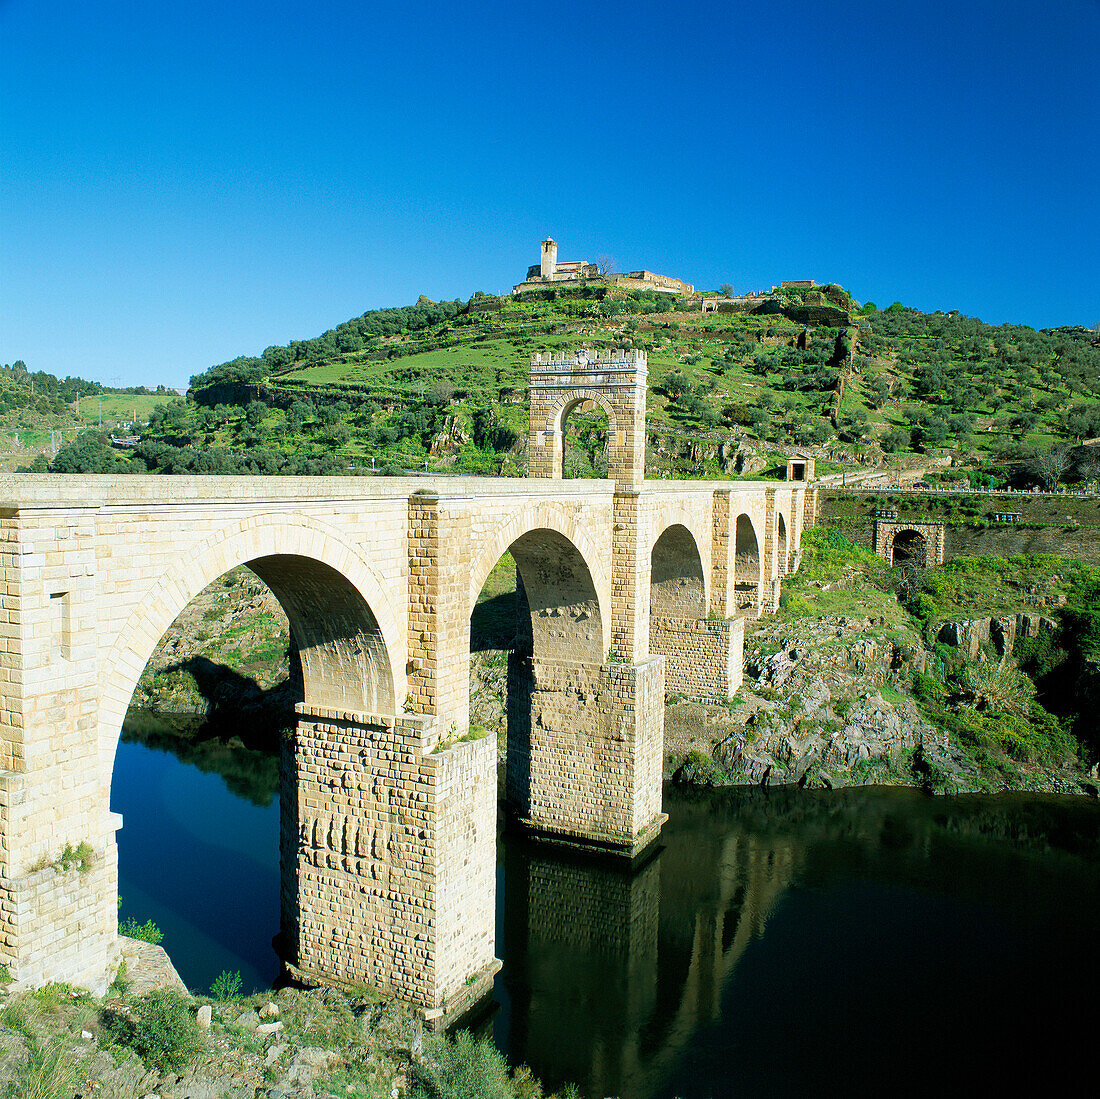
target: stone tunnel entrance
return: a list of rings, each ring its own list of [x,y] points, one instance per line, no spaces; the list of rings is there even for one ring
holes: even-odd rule
[[[912,530],[903,530],[894,535],[892,544],[890,565],[897,567],[902,566],[914,566],[920,568],[926,567],[928,553],[926,540],[919,532]]]

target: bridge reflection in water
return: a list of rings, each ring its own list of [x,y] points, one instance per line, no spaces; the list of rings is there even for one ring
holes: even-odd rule
[[[500,977],[510,1008],[498,1023],[497,1039],[508,1048],[511,1062],[528,1064],[550,1086],[576,1082],[584,1095],[637,1099],[653,1095],[700,1028],[719,1018],[721,990],[751,941],[761,936],[769,914],[791,879],[795,858],[793,839],[715,830],[713,808],[680,806],[679,823],[647,859],[632,866],[569,853],[515,837],[505,846],[505,895],[501,944],[506,964]]]

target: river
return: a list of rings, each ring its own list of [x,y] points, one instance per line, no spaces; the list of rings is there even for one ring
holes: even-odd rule
[[[694,793],[667,788],[662,838],[639,866],[569,855],[504,832],[498,844],[498,955],[504,961],[488,1026],[512,1063],[526,1062],[551,1088],[573,1080],[587,1099],[715,1099],[726,1096],[1048,1090],[1092,1058],[1100,901],[1100,804],[1087,799],[1016,795],[935,799],[907,789],[879,788],[826,792],[743,789]],[[121,917],[153,918],[165,933],[164,944],[188,986],[204,991],[222,969],[240,970],[246,990],[268,988],[277,971],[270,940],[278,928],[278,803],[274,762],[256,753],[185,749],[145,732],[119,745],[111,804],[126,820],[118,835]]]

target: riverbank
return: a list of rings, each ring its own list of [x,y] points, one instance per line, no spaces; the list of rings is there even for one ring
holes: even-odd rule
[[[543,1089],[524,1067],[510,1072],[489,1041],[465,1034],[453,1039],[425,1033],[413,1012],[370,991],[286,988],[247,997],[233,996],[231,974],[207,996],[184,991],[161,948],[146,946],[146,968],[122,965],[107,996],[101,999],[59,983],[31,992],[0,996],[0,1094],[45,1099],[98,1095],[115,1099],[155,1095],[159,1099],[423,1099],[447,1095],[490,1095],[504,1099],[542,1099]],[[457,1080],[469,1090],[452,1091]],[[560,1099],[576,1094],[567,1088]]]

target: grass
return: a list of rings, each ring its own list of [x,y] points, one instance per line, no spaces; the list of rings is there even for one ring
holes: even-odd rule
[[[105,394],[101,396],[84,397],[79,401],[77,415],[81,424],[85,426],[98,426],[100,422],[100,411],[102,405],[102,421],[104,426],[127,423],[136,418],[139,423],[147,421],[152,410],[159,404],[165,404],[183,399],[174,394],[147,395],[137,394]]]

